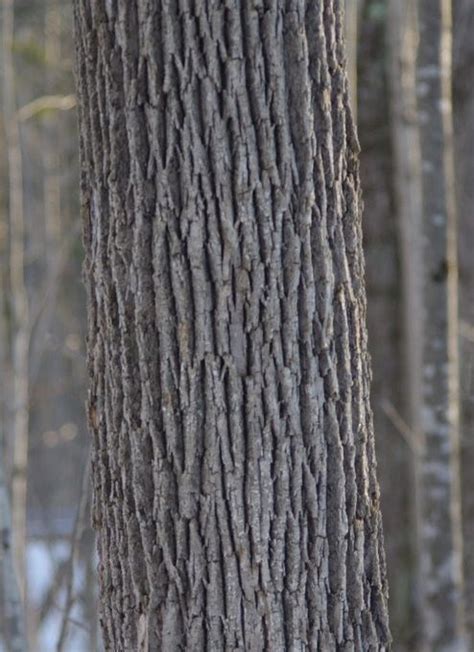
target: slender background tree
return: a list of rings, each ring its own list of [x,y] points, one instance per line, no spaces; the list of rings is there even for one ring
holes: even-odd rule
[[[418,5],[419,39],[417,66],[417,84],[422,174],[422,316],[423,322],[420,423],[422,435],[422,450],[420,462],[420,480],[421,583],[426,642],[434,649],[465,649],[462,572],[462,542],[460,492],[459,430],[458,279],[454,176],[451,62],[452,34],[451,2],[444,0],[435,2],[420,0]]]
[[[410,525],[400,536],[402,555],[392,557],[390,568],[398,580],[396,587],[400,586],[400,595],[396,594],[399,636],[411,650],[420,644],[420,626],[422,609],[418,568],[420,561],[420,532],[419,475],[421,448],[420,419],[421,389],[422,307],[422,243],[421,232],[422,210],[422,174],[416,88],[416,66],[418,37],[416,0],[393,0],[388,4],[387,23],[388,55],[387,66],[390,96],[389,116],[392,134],[392,164],[391,181],[394,197],[393,210],[398,228],[398,246],[402,279],[400,304],[396,311],[403,324],[399,332],[402,363],[395,382],[403,386],[398,429],[404,440],[401,473],[408,491],[404,509],[399,509],[391,521],[394,533],[401,519]],[[391,475],[392,465],[389,460],[385,472]],[[400,559],[405,572],[399,573]],[[396,476],[394,484],[400,480]]]
[[[29,307],[24,275],[25,237],[25,227],[23,193],[23,166],[16,98],[13,57],[14,15],[13,10],[13,0],[6,0],[3,4],[2,25],[3,57],[3,86],[5,131],[8,162],[9,198],[8,224],[9,286],[11,301],[11,354],[10,365],[12,380],[9,398],[11,414],[10,422],[12,431],[9,440],[12,450],[12,504],[13,538],[15,561],[21,589],[24,595],[26,587],[26,577],[25,564],[27,476],[29,433],[29,359],[28,355],[29,339]]]
[[[474,28],[474,5],[467,0],[455,0],[454,5],[454,67],[453,71],[455,157],[455,174],[458,220],[459,284],[461,391],[461,437],[463,546],[466,607],[466,620],[468,631],[468,649],[474,649],[474,612],[469,607],[474,602],[474,548],[469,542],[474,541],[474,485],[472,475],[474,463],[474,264],[471,247],[474,242],[474,223],[472,209],[474,202],[474,123],[474,89],[472,83],[474,64],[474,45],[471,35]]]

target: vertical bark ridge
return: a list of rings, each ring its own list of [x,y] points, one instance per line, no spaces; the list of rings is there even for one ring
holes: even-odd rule
[[[94,517],[99,539],[103,629],[107,649],[326,649],[383,650],[389,646],[385,577],[368,390],[370,377],[366,340],[356,135],[348,108],[340,3],[297,0],[226,3],[163,0],[159,7],[149,0],[98,2],[76,1],[77,74],[81,111],[84,223],[89,310],[90,425],[94,436]]]

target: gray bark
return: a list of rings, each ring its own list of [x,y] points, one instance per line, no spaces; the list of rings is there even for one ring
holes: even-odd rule
[[[420,422],[423,438],[420,468],[421,565],[425,636],[430,650],[465,650],[462,576],[461,571],[462,549],[459,484],[460,473],[459,452],[459,383],[457,294],[458,288],[455,211],[451,83],[451,2],[444,0],[419,0],[419,46],[417,68],[417,81],[422,169],[422,240],[423,254],[422,299],[423,311],[422,388]]]
[[[348,107],[341,3],[309,1],[171,2],[75,0],[86,280],[89,300],[89,418],[93,439],[94,522],[98,535],[102,630],[108,650],[386,650],[389,645],[386,580],[370,404],[356,135]]]
[[[463,548],[464,558],[465,597],[466,605],[474,604],[474,546],[470,545],[474,538],[474,486],[472,470],[474,466],[474,261],[472,250],[474,239],[474,223],[473,216],[474,196],[474,90],[472,82],[474,65],[474,42],[472,38],[474,27],[474,4],[469,0],[457,0],[453,3],[454,15],[454,77],[453,81],[454,95],[454,119],[457,204],[460,237],[458,242],[459,264],[460,332],[461,418],[462,505],[463,513],[463,541],[468,542]],[[469,649],[474,649],[474,609],[466,609],[466,619],[469,638]]]
[[[345,0],[345,36],[346,48],[347,70],[349,89],[350,103],[354,120],[357,124],[357,57],[358,25],[358,17],[360,9],[360,0]]]

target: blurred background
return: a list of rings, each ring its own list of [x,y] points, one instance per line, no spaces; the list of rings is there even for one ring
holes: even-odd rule
[[[2,2],[0,68],[2,79],[0,142],[0,365],[0,395],[2,450],[2,483],[9,489],[13,531],[13,550],[21,592],[26,598],[28,633],[32,650],[82,652],[98,650],[94,544],[87,513],[89,499],[86,480],[89,439],[85,423],[85,295],[81,278],[82,251],[79,209],[78,142],[73,73],[74,56],[72,3],[64,0],[19,0]]]
[[[11,552],[4,547],[0,563],[0,575],[6,582],[9,555],[13,555],[20,594],[24,597],[31,649],[42,651],[94,652],[101,649],[98,635],[95,548],[88,515],[88,436],[85,424],[85,294],[81,280],[82,247],[79,208],[78,147],[73,74],[74,55],[72,6],[70,0],[3,0],[1,17],[0,224],[0,499],[4,530],[8,506],[14,531]],[[414,451],[411,422],[411,391],[407,376],[407,316],[410,290],[407,286],[410,238],[408,234],[410,182],[418,172],[411,168],[411,137],[417,116],[410,96],[416,43],[409,1],[403,0],[347,0],[347,52],[352,100],[360,137],[370,346],[373,365],[372,393],[390,587],[390,609],[395,651],[417,650],[416,585],[416,542],[413,535]],[[474,3],[470,0],[454,0],[452,89],[454,124],[455,181],[459,242],[459,316],[461,440],[462,530],[464,538],[464,581],[468,606],[474,597],[474,412],[474,41]],[[473,615],[468,613],[468,628],[472,637]],[[0,634],[0,650],[8,649]]]

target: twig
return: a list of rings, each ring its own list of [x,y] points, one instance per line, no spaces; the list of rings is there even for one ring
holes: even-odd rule
[[[41,625],[45,619],[49,614],[51,609],[56,606],[56,597],[60,590],[61,590],[65,575],[68,568],[68,561],[65,560],[58,564],[51,584],[41,604],[38,617],[39,624]]]
[[[73,588],[74,580],[74,569],[78,553],[79,546],[85,527],[85,516],[89,493],[90,459],[89,456],[84,471],[81,492],[77,514],[71,539],[71,548],[68,563],[68,573],[66,585],[66,597],[59,637],[56,648],[56,652],[64,652],[69,622],[72,622],[71,612],[74,602]]]
[[[45,283],[45,289],[37,304],[32,307],[29,332],[29,344],[31,363],[30,361],[32,383],[34,383],[39,370],[42,356],[44,352],[44,339],[37,335],[39,329],[47,329],[47,325],[51,319],[51,310],[57,290],[58,282],[68,260],[67,256],[73,243],[80,231],[80,224],[78,221],[69,234],[63,241],[53,261],[49,275]],[[35,339],[43,343],[39,351],[35,351]],[[46,326],[42,325],[42,321],[46,321]]]
[[[20,108],[17,113],[18,120],[25,121],[46,110],[70,110],[76,106],[76,99],[74,94],[64,96],[60,95],[51,95],[39,97]]]
[[[86,632],[90,634],[91,630],[89,626],[86,624],[69,615],[67,619],[69,623],[70,623]],[[63,614],[64,614],[64,609],[60,607],[57,603],[54,602],[53,605],[57,611],[58,611]]]
[[[414,455],[419,455],[420,451],[420,446],[414,433],[406,423],[393,405],[388,399],[384,399],[381,403],[382,409],[396,430],[401,436]]]

